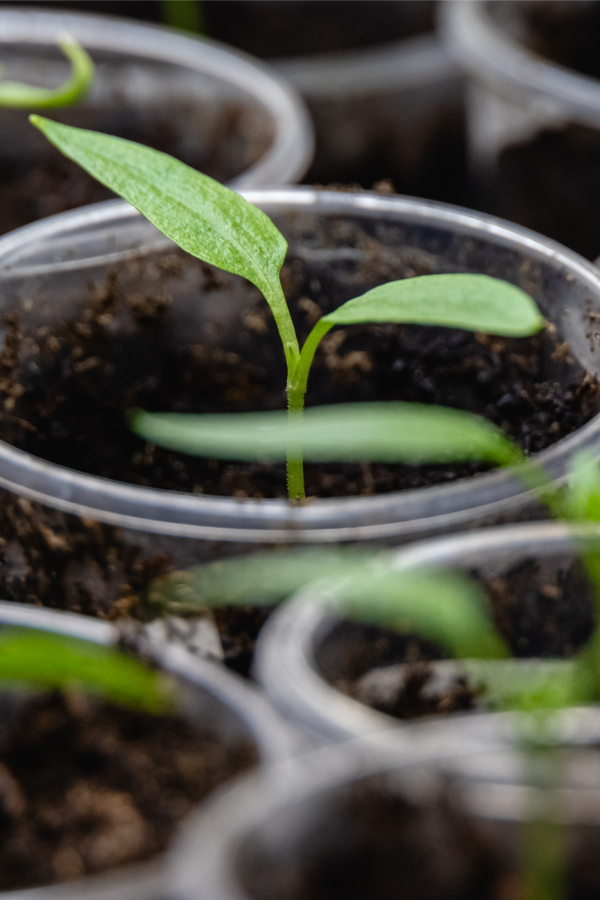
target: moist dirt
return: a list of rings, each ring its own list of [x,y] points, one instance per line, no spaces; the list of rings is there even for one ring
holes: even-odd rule
[[[69,881],[119,866],[148,859],[166,849],[180,820],[216,786],[258,762],[252,745],[233,741],[228,745],[201,734],[184,719],[176,716],[155,716],[92,700],[78,693],[29,696],[25,699],[4,695],[0,705],[2,716],[0,723],[0,890],[12,890]]]

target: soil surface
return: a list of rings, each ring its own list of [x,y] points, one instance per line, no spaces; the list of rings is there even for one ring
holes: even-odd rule
[[[5,341],[0,356],[0,438],[32,454],[71,468],[133,484],[170,490],[240,497],[286,497],[285,466],[198,459],[158,448],[135,437],[126,426],[126,412],[136,405],[149,410],[201,412],[285,408],[283,355],[271,315],[256,288],[181,253],[171,251],[146,260],[133,259],[94,281],[84,276],[81,291],[65,280],[56,304],[26,299],[17,311],[4,315]],[[375,325],[334,329],[320,345],[309,383],[308,404],[376,400],[411,400],[466,408],[495,420],[529,452],[538,451],[583,425],[597,410],[598,385],[572,361],[568,348],[553,331],[523,340],[492,338],[451,329]],[[152,579],[165,574],[173,564],[168,552],[146,556],[130,547],[117,529],[83,520],[7,495],[0,512],[0,596],[110,618],[138,614],[136,599]],[[305,223],[289,224],[290,252],[282,277],[301,343],[319,316],[369,288],[392,279],[438,271],[436,256],[408,246],[384,246],[356,225],[335,219],[315,233]],[[482,466],[390,466],[363,464],[305,467],[308,496],[363,496],[453,481],[480,471]],[[227,661],[239,671],[246,671],[262,613],[219,612]],[[62,321],[55,311],[73,301]],[[57,324],[43,324],[48,309]]]
[[[377,777],[337,790],[304,805],[298,813],[292,838],[289,821],[271,822],[270,834],[246,840],[237,855],[237,875],[249,896],[258,900],[396,900],[400,896],[409,900],[470,900],[508,896],[520,900],[520,893],[502,891],[503,881],[497,849],[482,831],[469,819],[449,792],[441,791],[438,797],[421,798],[420,784],[408,790],[402,788],[400,779]]]
[[[468,812],[469,801],[453,778],[419,770],[369,778],[309,798],[296,809],[293,821],[289,811],[274,816],[244,842],[237,852],[236,875],[246,894],[256,900],[398,900],[524,900],[528,896],[518,858],[522,840],[518,826],[512,822],[475,818]],[[570,827],[565,849],[567,858],[565,896],[573,900],[597,897],[600,883],[597,861],[597,828],[588,825]]]
[[[438,673],[432,661],[446,657],[443,649],[416,637],[369,626],[340,622],[324,639],[316,654],[318,668],[327,681],[342,692],[387,714],[402,719],[449,713],[474,708],[478,701],[477,693],[461,675],[446,682],[438,689],[433,679]],[[486,591],[497,628],[515,657],[569,657],[582,648],[592,633],[595,621],[593,596],[581,564],[577,562],[557,566],[547,560],[525,559],[503,574],[490,579],[473,572]],[[408,668],[401,680],[388,667],[407,662]],[[377,670],[381,670],[379,677],[381,687],[377,689],[372,677]]]
[[[171,716],[158,717],[95,701],[78,694],[33,696],[16,702],[4,699],[0,736],[0,890],[13,890],[77,879],[89,874],[149,858],[165,850],[179,821],[214,787],[257,762],[252,746],[233,742],[229,746],[198,733],[185,719]]]
[[[287,498],[284,464],[249,464],[185,456],[141,441],[127,429],[126,413],[131,409],[201,413],[285,408],[283,355],[272,317],[254,288],[246,291],[247,308],[216,345],[213,337],[216,327],[223,333],[223,323],[205,323],[206,342],[170,344],[182,314],[170,292],[178,279],[226,305],[233,280],[199,261],[174,253],[142,268],[153,293],[140,293],[138,279],[143,272],[137,263],[112,276],[88,297],[77,316],[58,324],[33,330],[22,313],[5,317],[6,339],[0,358],[0,437],[23,450],[69,468],[131,484],[212,495],[263,498]],[[577,370],[557,336],[549,331],[526,339],[496,338],[455,329],[381,324],[333,329],[320,343],[309,382],[307,405],[354,401],[399,400],[453,406],[481,414],[501,426],[528,453],[538,452],[582,426],[598,409],[598,381]],[[307,497],[363,496],[450,482],[485,469],[481,464],[413,466],[365,464],[306,465]],[[286,265],[282,278],[301,344],[316,320],[335,306],[334,273],[316,271],[299,256]],[[371,285],[432,270],[432,260],[418,253],[381,255],[375,245],[356,277]]]

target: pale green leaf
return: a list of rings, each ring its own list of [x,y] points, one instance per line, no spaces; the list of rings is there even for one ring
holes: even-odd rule
[[[399,572],[393,570],[391,553],[376,550],[333,548],[329,550],[298,550],[262,553],[212,563],[183,572],[177,572],[154,582],[151,587],[150,600],[153,606],[167,613],[189,613],[200,607],[231,605],[269,605],[280,601],[318,579],[315,589],[338,613],[363,621],[414,632],[443,644],[459,656],[505,656],[506,651],[490,617],[487,600],[478,584],[462,573],[443,570]]]
[[[302,415],[289,415],[284,411],[212,415],[133,412],[129,425],[137,434],[154,443],[189,454],[230,459],[283,461],[289,451],[303,455],[306,461],[327,462],[371,461],[417,464],[479,460],[508,464],[522,459],[520,452],[501,430],[485,419],[457,409],[411,403],[382,403],[346,404],[308,408]]]
[[[419,276],[391,282],[381,285],[350,301],[321,319],[319,323],[346,324],[372,322],[397,322],[446,326],[508,336],[523,336],[535,333],[544,327],[544,320],[532,298],[522,290],[507,282],[484,275],[457,273]]]
[[[569,480],[566,493],[565,511],[571,520],[579,521],[600,522],[600,462],[596,453],[588,451],[581,451],[574,456],[569,466]]]
[[[70,36],[65,34],[59,41],[59,45],[71,63],[72,69],[69,79],[58,88],[50,89],[9,81],[0,81],[0,107],[5,107],[27,109],[58,108],[70,105],[84,98],[93,83],[94,73],[94,65],[90,57],[80,45]]]
[[[273,308],[276,299],[285,306],[279,283],[279,272],[283,263],[287,247],[285,239],[266,215],[235,192],[166,154],[124,139],[63,125],[37,116],[30,116],[31,120],[62,153],[79,164],[98,180],[130,203],[180,247],[202,260],[248,279],[264,293]],[[273,310],[287,316],[287,306],[284,311]]]
[[[0,629],[0,680],[18,684],[30,684],[49,689],[59,689],[75,685],[84,688],[109,700],[155,713],[166,712],[173,706],[172,687],[159,673],[113,648],[97,645],[70,637],[24,628],[5,627]]]

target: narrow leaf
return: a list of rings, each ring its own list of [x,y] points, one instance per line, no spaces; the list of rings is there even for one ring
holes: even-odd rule
[[[30,120],[65,155],[79,164],[98,180],[130,203],[179,246],[200,259],[248,279],[263,292],[273,307],[272,299],[279,289],[279,273],[288,247],[285,239],[266,215],[235,192],[164,153],[120,138],[63,125],[37,116],[31,116]]]
[[[70,77],[64,84],[55,89],[49,89],[8,81],[0,81],[0,107],[28,109],[56,108],[70,105],[84,98],[92,84],[94,76],[94,65],[90,57],[80,45],[66,33],[59,42],[60,48],[71,62],[72,70]]]
[[[245,460],[285,460],[288,450],[301,455],[308,461],[327,462],[374,461],[417,464],[472,460],[481,460],[504,464],[520,461],[523,455],[503,432],[487,420],[466,412],[450,408],[412,403],[385,403],[345,404],[309,408],[300,416],[289,417],[285,411],[212,415],[133,412],[129,426],[139,435],[154,443],[192,455]]]
[[[544,327],[544,320],[532,298],[522,290],[507,282],[481,274],[463,274],[457,273],[419,276],[391,282],[381,285],[350,301],[319,321],[335,324],[346,324],[368,322],[395,322],[427,324],[460,328],[507,336],[523,336],[535,333]]]
[[[154,582],[151,588],[151,603],[167,613],[189,613],[200,607],[231,605],[260,605],[276,603],[319,578],[319,596],[329,602],[338,613],[363,621],[416,632],[427,638],[440,642],[460,656],[506,656],[505,646],[497,635],[489,613],[487,600],[479,585],[462,573],[445,570],[398,572],[393,570],[392,553],[352,548],[325,550],[298,550],[262,553],[231,560],[220,561],[173,574]]]
[[[115,649],[60,635],[49,634],[32,629],[0,628],[0,680],[19,684],[31,684],[50,689],[57,689],[77,685],[112,701],[155,713],[167,712],[172,706],[172,698],[169,684],[161,675]]]
[[[573,457],[569,467],[569,480],[566,493],[566,513],[571,520],[578,521],[600,522],[600,464],[597,454],[588,450],[580,452]]]

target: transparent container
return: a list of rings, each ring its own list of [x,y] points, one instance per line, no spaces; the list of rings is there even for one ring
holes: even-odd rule
[[[0,9],[0,58],[5,78],[46,86],[59,85],[67,76],[70,67],[55,42],[61,31],[68,31],[89,51],[97,67],[93,88],[85,100],[70,108],[49,111],[50,117],[71,125],[106,132],[154,146],[235,187],[259,187],[298,181],[309,166],[313,150],[312,126],[304,106],[294,89],[267,66],[223,45],[156,26],[132,23],[128,20],[63,11],[33,9]],[[0,185],[4,201],[0,231],[7,231],[40,217],[113,196],[90,177],[67,167],[63,158],[28,121],[26,111],[4,109],[0,111]]]
[[[600,199],[598,158],[600,146],[600,81],[555,63],[539,55],[540,34],[528,13],[550,11],[555,30],[563,19],[567,30],[574,16],[591,8],[594,4],[491,3],[486,0],[459,0],[439,5],[448,51],[471,78],[468,91],[468,132],[470,165],[479,189],[479,203],[484,208],[547,235],[591,259],[600,253],[600,231],[596,213]]]
[[[398,551],[394,564],[398,571],[408,571],[416,567],[449,567],[477,574],[498,617],[508,631],[512,651],[519,657],[560,657],[573,652],[591,635],[595,619],[587,582],[577,563],[577,541],[564,525],[541,522],[490,529],[417,543]],[[382,633],[366,626],[346,621],[328,613],[316,590],[308,588],[272,614],[257,642],[254,673],[275,705],[291,722],[332,741],[375,735],[375,740],[404,746],[409,722],[383,713],[333,686],[356,680],[361,651],[368,659],[364,675],[384,665],[397,690],[399,664],[405,662],[406,645],[389,648],[377,658],[377,642],[382,646]],[[433,678],[445,678],[457,672],[449,660],[433,667]],[[534,660],[523,658],[522,665],[536,664]],[[556,624],[564,633],[555,634]]]
[[[38,362],[37,350],[47,352],[50,367],[62,342],[46,344],[49,327],[66,325],[85,335],[87,328],[77,324],[92,302],[105,303],[106,290],[127,300],[98,322],[102,341],[93,347],[105,356],[89,356],[73,370],[78,384],[96,367],[134,362],[133,384],[165,371],[172,352],[202,346],[195,356],[238,371],[238,366],[260,362],[274,341],[273,371],[261,377],[269,400],[283,407],[284,365],[270,316],[257,291],[236,278],[210,269],[187,256],[173,258],[174,247],[127,204],[115,201],[64,214],[33,225],[0,239],[0,296],[6,337],[12,329],[6,316],[18,317],[21,342],[16,372],[23,380],[4,401],[3,436],[27,439],[19,424],[20,403],[61,373]],[[225,497],[149,488],[100,478],[45,461],[6,442],[0,443],[0,484],[9,491],[62,512],[126,529],[127,540],[172,551],[181,564],[214,557],[218,542],[234,542],[239,550],[257,544],[382,540],[405,541],[429,534],[540,515],[538,506],[508,470],[486,472],[445,485],[370,496],[320,499],[294,506],[286,500]],[[301,263],[307,274],[296,293],[336,305],[365,289],[369,276],[363,268],[374,248],[391,268],[406,257],[430,271],[473,271],[498,275],[529,290],[556,329],[556,341],[569,343],[572,365],[548,363],[552,376],[565,381],[599,371],[600,359],[588,317],[600,308],[600,274],[597,269],[558,245],[502,221],[457,208],[403,197],[319,192],[304,187],[247,193],[286,233],[290,241],[287,280]],[[564,478],[566,463],[575,451],[599,446],[600,418],[594,415],[587,424],[539,454],[539,460],[556,479]],[[151,297],[169,296],[147,328],[138,299],[145,289]],[[336,382],[329,388],[328,370],[315,368],[311,384],[323,380],[326,399],[332,402],[348,397]],[[103,383],[83,404],[81,414],[91,413],[114,382]],[[167,268],[166,281],[157,288],[156,277]],[[130,394],[125,393],[121,415],[125,412]],[[112,339],[115,352],[101,342]],[[326,227],[328,246],[320,245]],[[250,336],[238,337],[245,327]]]
[[[452,60],[436,33],[427,33],[374,46],[271,61],[275,69],[295,87],[307,103],[315,126],[316,138],[315,158],[307,176],[311,181],[324,184],[357,182],[368,188],[379,179],[390,178],[397,191],[467,205],[468,192],[466,159],[465,80],[459,66]]]
[[[468,896],[473,886],[473,844],[480,864],[477,896],[494,896],[491,883],[518,880],[521,828],[533,799],[521,754],[504,744],[503,732],[514,723],[501,717],[485,716],[490,742],[471,741],[458,727],[453,731],[414,726],[412,749],[404,755],[378,751],[359,741],[327,748],[255,777],[250,776],[214,798],[212,803],[187,824],[169,859],[176,895],[184,900],[278,899],[335,896],[341,881],[349,898],[394,897],[394,889],[409,896],[424,889],[429,897]],[[557,724],[555,740],[569,747],[559,751],[565,764],[560,793],[561,814],[569,829],[568,852],[571,876],[593,891],[599,880],[597,857],[599,784],[597,742],[599,734],[599,718],[597,709],[570,710]]]
[[[141,630],[137,636],[141,652],[150,652],[152,659],[177,680],[184,713],[206,734],[217,737],[225,744],[247,744],[256,749],[261,764],[268,766],[288,758],[292,748],[288,731],[261,695],[246,683],[221,667],[192,657],[181,648],[153,643],[150,649]],[[127,865],[105,873],[49,887],[3,892],[1,896],[18,900],[44,900],[48,898],[88,898],[92,900],[105,900],[117,896],[126,900],[147,900],[164,897],[167,889],[165,878],[165,854],[148,862]],[[114,625],[80,616],[0,601],[0,625],[34,628],[108,646],[116,645],[122,638],[122,632]],[[129,628],[126,639],[130,642],[136,638]]]

